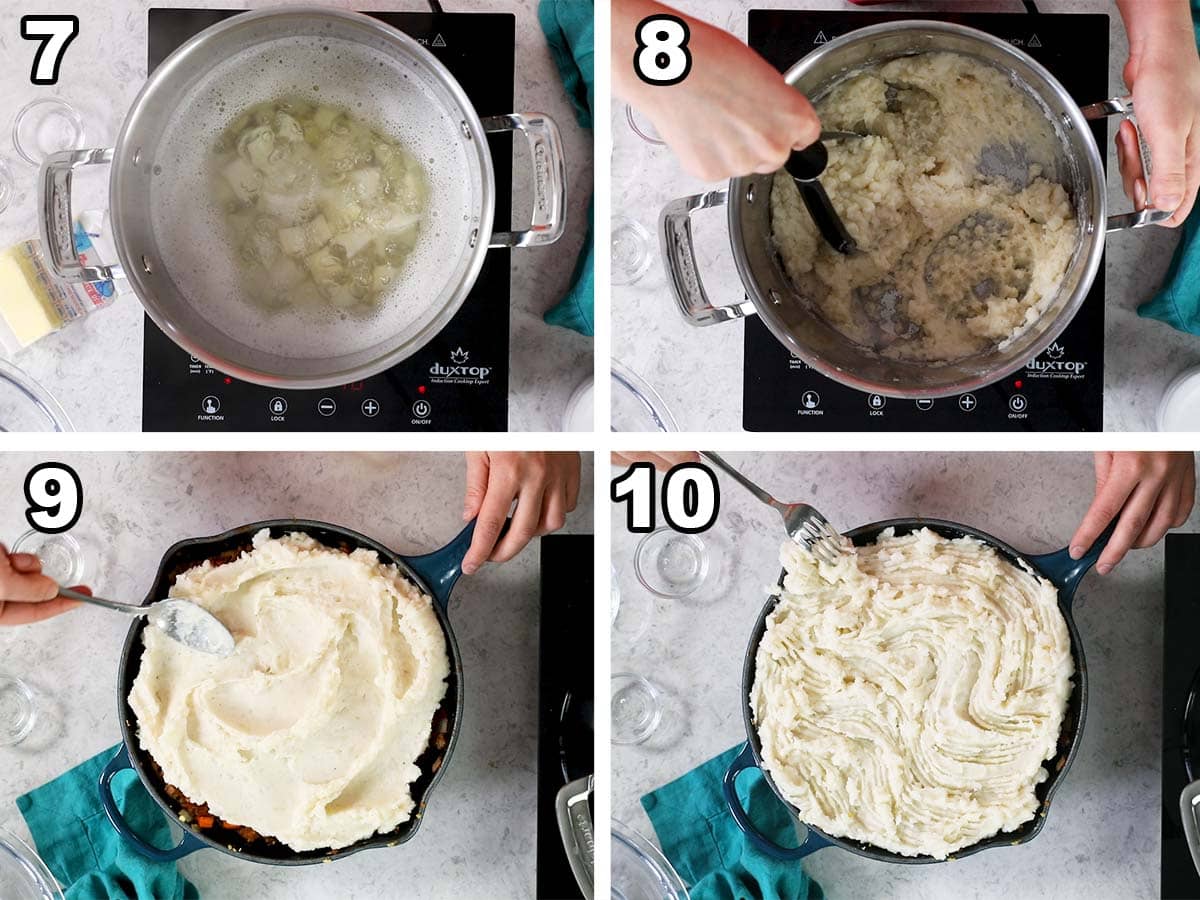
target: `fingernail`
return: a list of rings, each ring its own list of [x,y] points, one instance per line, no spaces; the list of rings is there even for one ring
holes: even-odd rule
[[[1139,210],[1147,206],[1145,182],[1140,178],[1135,181],[1135,205]]]
[[[1182,197],[1172,194],[1161,197],[1155,198],[1155,208],[1162,210],[1174,210],[1180,205]]]
[[[1097,568],[1098,573],[1101,575],[1107,575],[1113,569],[1112,565],[1108,564],[1100,564]]]
[[[463,574],[470,575],[476,571],[477,567],[474,563],[464,562],[462,566],[462,570]]]
[[[465,521],[470,519],[470,508],[464,508],[462,515],[463,520]]]
[[[1081,559],[1085,552],[1085,548],[1078,546],[1071,546],[1069,550],[1069,557],[1076,560]]]

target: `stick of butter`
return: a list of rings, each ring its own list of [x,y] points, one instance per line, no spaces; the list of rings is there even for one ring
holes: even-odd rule
[[[20,349],[62,326],[63,320],[56,310],[50,295],[52,290],[62,288],[51,280],[41,260],[37,241],[28,240],[9,248],[0,255],[0,312]]]
[[[58,279],[49,270],[42,255],[40,241],[31,238],[0,253],[0,348],[10,354],[57,330],[65,324],[94,310],[108,305],[114,300],[115,290],[112,281],[82,284],[69,284]],[[78,221],[73,236],[77,251],[82,259],[94,248],[89,234]]]

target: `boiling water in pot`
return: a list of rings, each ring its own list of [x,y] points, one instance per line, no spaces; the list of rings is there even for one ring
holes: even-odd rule
[[[192,85],[170,115],[152,159],[151,220],[158,246],[158,260],[192,307],[217,329],[260,351],[298,359],[314,359],[365,351],[386,337],[415,332],[437,314],[443,295],[451,290],[468,263],[473,230],[479,226],[478,178],[472,183],[464,134],[431,83],[410,63],[359,43],[319,35],[286,37],[256,43],[218,62]],[[250,107],[286,96],[298,97],[351,110],[360,121],[399,143],[420,162],[427,176],[429,195],[416,244],[396,277],[374,307],[349,311],[329,306],[267,311],[245,300],[239,281],[238,247],[233,245],[212,180],[213,150],[220,134]]]

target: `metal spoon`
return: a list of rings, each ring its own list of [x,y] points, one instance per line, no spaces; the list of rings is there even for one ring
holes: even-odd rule
[[[161,600],[146,606],[134,606],[84,594],[67,588],[59,587],[59,596],[121,612],[132,617],[147,617],[150,624],[158,628],[174,641],[195,650],[223,657],[230,655],[234,649],[234,638],[227,628],[213,615],[195,603],[180,599]]]
[[[816,142],[801,150],[793,150],[783,168],[794,179],[807,209],[824,240],[840,253],[849,254],[857,250],[856,244],[835,210],[825,190],[817,179],[824,171],[828,162],[828,153],[822,141],[863,136],[850,132],[823,132]]]
[[[848,543],[818,510],[805,503],[783,503],[755,484],[715,452],[709,451],[699,451],[700,456],[714,464],[732,478],[763,503],[773,508],[780,514],[789,537],[806,546],[811,553],[819,559],[829,564],[836,564],[843,553],[847,552]]]

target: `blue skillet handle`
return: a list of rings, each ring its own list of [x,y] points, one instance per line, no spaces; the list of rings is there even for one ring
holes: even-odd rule
[[[1069,608],[1072,604],[1079,584],[1086,573],[1098,560],[1115,530],[1118,520],[1114,519],[1093,543],[1084,556],[1077,560],[1072,559],[1069,554],[1069,548],[1038,556],[1032,556],[1028,559],[1055,584],[1065,605]]]
[[[751,821],[738,796],[736,788],[737,778],[743,771],[758,767],[750,746],[747,742],[725,773],[722,782],[722,789],[726,803],[737,825],[749,841],[760,851],[778,860],[789,861],[800,860],[814,852],[833,844],[809,827],[806,836],[800,847],[788,848],[775,843],[760,832]]]
[[[158,862],[171,862],[186,856],[198,850],[205,849],[207,845],[189,832],[185,831],[181,842],[171,849],[160,849],[143,840],[125,821],[116,803],[111,786],[112,779],[120,772],[132,768],[127,748],[123,745],[118,752],[106,766],[99,780],[99,792],[104,811],[110,822],[124,840],[130,843],[139,854]]]
[[[470,546],[476,525],[474,518],[460,533],[445,546],[428,554],[402,558],[416,573],[432,592],[433,600],[445,611],[448,606],[451,592],[462,572],[462,562]]]

